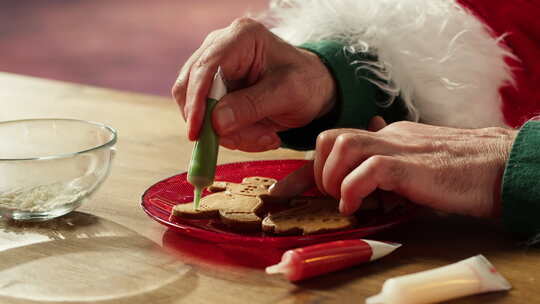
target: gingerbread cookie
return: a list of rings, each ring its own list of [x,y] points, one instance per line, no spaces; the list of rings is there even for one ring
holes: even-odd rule
[[[248,177],[244,178],[240,184],[236,183],[221,181],[216,181],[210,186],[206,189],[211,192],[217,192],[226,191],[230,193],[240,195],[255,196],[267,194],[270,186],[277,182],[277,180],[270,178],[256,176],[254,177]]]
[[[223,223],[235,230],[250,231],[261,229],[262,216],[264,216],[266,212],[264,208],[267,205],[275,204],[274,200],[266,195],[268,191],[267,188],[277,180],[261,177],[251,177],[244,179],[242,184],[219,181],[208,187],[209,192],[215,192],[202,198],[200,202],[199,209],[194,210],[194,203],[179,204],[173,208],[171,218],[198,219],[219,219]]]
[[[320,197],[306,197],[294,199],[291,203],[294,207],[283,211],[267,215],[262,222],[262,227],[263,231],[275,234],[283,235],[300,234],[306,235],[341,230],[353,227],[356,223],[356,218],[353,216],[345,216],[340,214],[338,208],[338,202],[332,198]]]

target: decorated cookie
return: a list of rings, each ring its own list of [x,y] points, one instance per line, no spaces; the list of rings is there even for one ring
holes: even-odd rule
[[[198,209],[194,209],[194,203],[179,204],[173,208],[171,218],[186,219],[218,219],[224,224],[235,230],[246,231],[256,231],[261,230],[261,226],[262,218],[267,212],[265,207],[276,203],[277,201],[266,195],[267,189],[262,186],[264,181],[259,182],[261,183],[240,184],[225,182],[215,182],[209,189],[212,193],[202,198]]]

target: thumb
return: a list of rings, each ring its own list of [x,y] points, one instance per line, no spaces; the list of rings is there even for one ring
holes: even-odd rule
[[[220,136],[224,136],[249,126],[272,115],[281,113],[287,109],[287,105],[286,90],[284,93],[282,87],[285,85],[275,76],[266,76],[254,85],[249,87],[232,92],[224,96],[216,106],[213,112],[213,127]]]
[[[376,132],[382,129],[387,126],[387,124],[385,120],[380,116],[376,116],[372,118],[369,124],[368,129],[369,131]]]
[[[230,149],[238,149],[247,152],[260,152],[278,148],[281,143],[280,139],[275,132],[274,129],[261,123],[256,123],[248,127],[237,131],[229,135],[220,138],[220,144]]]
[[[269,193],[271,196],[280,197],[292,197],[301,194],[307,190],[315,186],[314,174],[313,161],[311,161],[302,167],[294,171],[284,178],[279,181],[270,188]]]

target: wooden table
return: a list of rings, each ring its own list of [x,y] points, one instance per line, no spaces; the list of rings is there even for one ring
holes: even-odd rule
[[[515,287],[512,291],[463,298],[450,303],[540,303],[540,251],[520,244],[510,238],[498,224],[487,221],[429,213],[396,229],[374,236],[374,238],[402,242],[405,246],[384,259],[297,284],[292,284],[279,277],[265,275],[261,269],[231,265],[204,259],[215,244],[207,244],[200,256],[192,252],[186,240],[150,219],[140,207],[140,195],[156,181],[186,170],[192,146],[185,137],[185,126],[173,101],[168,98],[141,95],[0,73],[0,120],[46,117],[63,117],[99,121],[114,127],[119,131],[118,151],[108,180],[89,202],[70,215],[42,224],[17,224],[2,222],[0,233],[0,303],[256,303],[362,303],[365,298],[378,292],[383,282],[388,278],[444,265],[478,254],[484,254]],[[222,149],[219,163],[258,159],[303,158],[304,153],[282,150],[253,154]],[[218,260],[227,261],[226,252]]]

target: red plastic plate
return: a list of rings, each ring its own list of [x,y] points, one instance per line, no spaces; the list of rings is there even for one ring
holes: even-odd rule
[[[359,238],[388,229],[411,218],[415,208],[411,207],[397,208],[397,210],[384,215],[375,217],[366,221],[357,228],[342,231],[304,236],[281,236],[267,235],[263,232],[246,234],[231,231],[212,220],[185,220],[173,221],[169,219],[172,208],[177,204],[191,202],[193,198],[193,187],[186,181],[187,173],[183,173],[171,177],[157,183],[150,187],[142,196],[142,206],[145,212],[152,218],[178,232],[197,238],[217,243],[224,243],[245,246],[254,246],[278,248],[290,248],[304,246],[310,244],[343,239]],[[269,160],[267,161],[256,161],[233,163],[218,166],[216,170],[216,180],[239,182],[246,176],[262,176],[280,179],[303,165],[307,161],[301,160]],[[306,195],[317,195],[317,190],[311,190]],[[203,196],[209,193],[205,192]]]

